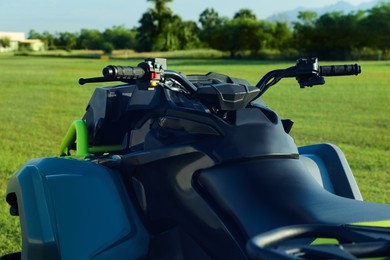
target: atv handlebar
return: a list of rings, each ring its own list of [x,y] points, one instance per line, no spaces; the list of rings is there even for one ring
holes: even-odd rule
[[[137,85],[144,84],[143,88],[146,89],[151,80],[155,83],[159,81],[163,82],[167,79],[171,79],[179,83],[183,89],[187,90],[190,95],[197,93],[197,87],[184,75],[175,71],[167,70],[166,59],[154,58],[156,59],[147,59],[136,67],[128,66],[115,66],[111,65],[104,68],[102,72],[104,76],[98,78],[80,79],[79,84],[98,82],[121,81],[129,83],[133,83],[137,80]],[[260,90],[256,98],[265,93],[269,88],[277,83],[283,78],[295,77],[299,83],[301,88],[324,84],[325,83],[324,76],[338,76],[357,75],[361,73],[361,68],[358,64],[344,65],[319,66],[317,57],[308,59],[298,59],[296,65],[286,69],[280,69],[271,71],[262,77],[256,85]]]

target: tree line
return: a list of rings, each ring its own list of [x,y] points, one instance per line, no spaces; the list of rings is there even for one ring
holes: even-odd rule
[[[232,58],[243,56],[251,56],[258,57],[265,53],[273,53],[280,55],[297,54],[311,56],[316,56],[323,59],[343,59],[371,57],[375,55],[389,56],[390,42],[390,3],[383,2],[373,8],[350,13],[336,12],[327,13],[320,16],[315,12],[309,11],[299,12],[298,21],[291,24],[281,21],[272,22],[265,20],[259,20],[250,9],[241,9],[231,18],[220,16],[216,10],[208,8],[201,13],[197,22],[193,21],[185,21],[168,7],[168,3],[174,0],[147,0],[153,2],[153,6],[144,13],[139,21],[140,26],[128,29],[123,26],[115,26],[102,32],[98,30],[84,29],[77,33],[61,32],[53,34],[47,32],[39,33],[33,30],[29,31],[29,38],[39,39],[45,42],[48,49],[63,49],[67,50],[80,49],[98,49],[108,53],[118,49],[133,49],[140,52],[155,51],[167,51],[204,48],[210,48],[228,52]]]

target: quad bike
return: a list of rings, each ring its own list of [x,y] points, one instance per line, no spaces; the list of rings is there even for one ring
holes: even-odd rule
[[[89,102],[84,117],[71,125],[60,147],[60,156],[30,160],[9,181],[6,199],[11,208],[11,214],[20,218],[22,237],[22,253],[5,256],[26,259],[351,259],[390,256],[390,205],[364,202],[345,157],[337,146],[330,144],[319,144],[297,147],[289,133],[293,124],[292,120],[282,119],[261,101],[261,95],[283,78],[294,77],[302,87],[324,84],[324,76],[358,75],[361,71],[360,65],[319,66],[317,58],[299,59],[294,67],[270,71],[253,87],[245,80],[214,73],[203,75],[187,75],[167,69],[166,59],[148,59],[134,67],[110,66],[103,69],[103,77],[80,79],[79,83],[120,81],[121,85],[97,88]]]

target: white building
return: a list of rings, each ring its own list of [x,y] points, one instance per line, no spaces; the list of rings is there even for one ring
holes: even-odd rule
[[[33,51],[43,51],[45,48],[44,44],[41,40],[37,39],[26,39],[25,34],[26,33],[20,32],[0,32],[0,39],[4,38],[8,38],[10,41],[10,45],[11,46],[7,47],[0,46],[0,52],[18,51],[23,46]]]

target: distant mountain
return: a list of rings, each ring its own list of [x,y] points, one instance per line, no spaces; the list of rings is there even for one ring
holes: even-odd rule
[[[290,11],[278,13],[271,16],[266,19],[273,22],[278,21],[282,21],[290,23],[298,21],[297,15],[298,17],[299,12],[304,11],[314,11],[320,16],[326,13],[340,11],[347,14],[353,11],[366,10],[370,9],[384,0],[374,0],[355,6],[345,1],[341,0],[335,4],[323,7],[324,8],[311,9],[300,7]]]

